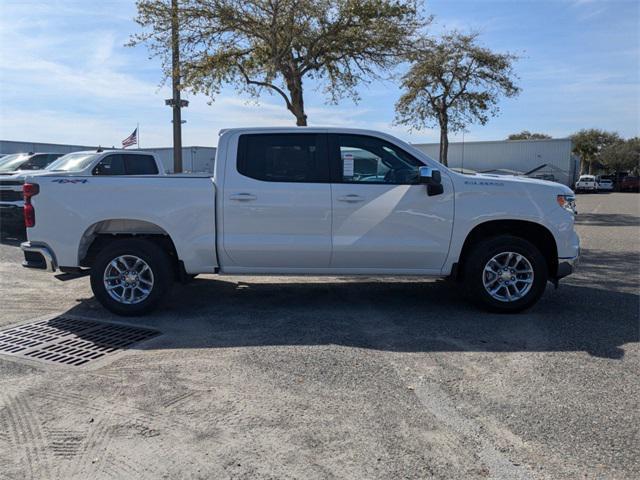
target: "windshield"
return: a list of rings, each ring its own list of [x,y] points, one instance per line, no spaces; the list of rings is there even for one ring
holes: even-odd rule
[[[92,161],[100,154],[94,153],[71,153],[61,157],[46,168],[49,171],[79,171],[83,170],[92,163]]]
[[[28,155],[24,154],[14,154],[6,156],[0,159],[0,172],[9,172],[13,171],[18,170],[21,165],[29,159]]]

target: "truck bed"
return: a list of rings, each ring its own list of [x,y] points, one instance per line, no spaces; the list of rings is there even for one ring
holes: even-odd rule
[[[56,265],[64,267],[78,267],[94,236],[122,233],[135,230],[139,234],[141,230],[148,234],[168,235],[172,239],[178,256],[183,262],[187,273],[214,272],[218,266],[215,245],[216,226],[215,211],[215,186],[212,177],[195,175],[145,176],[65,176],[48,175],[27,177],[27,182],[39,184],[39,193],[32,198],[36,219],[35,227],[29,229],[29,239],[32,244],[44,244],[56,253]]]

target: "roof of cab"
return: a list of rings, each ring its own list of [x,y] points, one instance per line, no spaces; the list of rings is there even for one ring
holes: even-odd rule
[[[314,133],[321,132],[349,132],[367,134],[384,134],[384,132],[367,129],[362,129],[346,127],[316,126],[308,126],[302,127],[298,126],[282,127],[283,126],[263,127],[252,127],[230,128],[222,129],[218,132],[220,136],[226,133],[251,132],[269,132],[292,133],[305,133],[310,132]]]
[[[139,154],[153,155],[154,153],[143,150],[137,150],[115,149],[100,149],[102,150],[95,149],[90,150],[86,150],[69,152],[66,154],[92,154],[115,153]]]

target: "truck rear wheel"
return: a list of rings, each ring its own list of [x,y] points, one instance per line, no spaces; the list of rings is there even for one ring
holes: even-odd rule
[[[110,311],[118,315],[127,316],[137,316],[145,314],[155,309],[165,297],[171,286],[173,279],[173,274],[167,253],[155,243],[142,239],[123,239],[116,241],[99,252],[91,270],[91,285],[93,293],[99,302]]]
[[[506,235],[502,235],[481,241],[471,248],[464,266],[464,279],[467,291],[473,300],[491,311],[503,313],[516,313],[529,308],[539,300],[545,290],[548,278],[548,268],[544,257],[536,246],[522,238]]]

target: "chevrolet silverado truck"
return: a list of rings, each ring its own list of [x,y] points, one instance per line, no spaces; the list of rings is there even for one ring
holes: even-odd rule
[[[519,177],[457,174],[414,147],[387,134],[365,130],[307,127],[303,128],[230,129],[220,133],[213,177],[173,176],[60,175],[57,171],[26,179],[24,191],[28,241],[22,244],[26,267],[65,272],[89,272],[93,293],[103,306],[119,315],[140,315],[150,311],[166,298],[172,283],[198,274],[341,275],[447,277],[463,284],[469,295],[483,306],[498,312],[517,312],[532,306],[542,295],[549,281],[557,285],[558,279],[571,273],[579,254],[579,239],[574,229],[574,193],[562,184]]]
[[[142,151],[112,150],[105,151],[101,149],[96,150],[75,152],[67,154],[16,154],[14,159],[8,159],[11,163],[8,167],[0,163],[0,225],[3,231],[24,229],[24,204],[22,188],[26,177],[52,172],[58,175],[65,174],[71,176],[117,175],[156,175],[165,174],[162,164],[155,155]],[[23,160],[18,165],[18,160]]]

